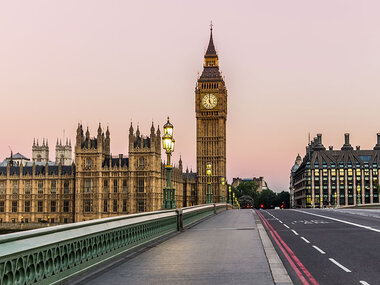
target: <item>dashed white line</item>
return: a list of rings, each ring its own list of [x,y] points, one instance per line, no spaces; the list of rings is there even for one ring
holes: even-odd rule
[[[295,230],[291,230],[295,235],[299,235]]]
[[[301,237],[301,239],[303,239],[306,243],[310,243],[311,242],[306,239],[307,238]]]
[[[280,219],[279,222],[283,224],[283,223]]]
[[[306,214],[312,215],[324,218],[336,221],[347,224],[358,227],[367,229],[372,231],[379,232],[380,232],[380,229],[372,228],[372,227],[359,224],[343,220],[342,220],[335,218],[330,217],[317,214],[304,211],[296,210],[292,210],[295,211],[300,212]]]
[[[318,247],[314,245],[312,247],[314,248],[322,254],[327,254],[325,252]]]
[[[366,285],[370,285],[368,282],[364,281],[360,281],[361,284]]]
[[[285,224],[283,224],[285,227],[289,229],[289,228],[290,227]]]
[[[350,270],[344,266],[342,265],[332,258],[329,258],[330,261],[342,269],[346,272],[348,273],[352,271]]]

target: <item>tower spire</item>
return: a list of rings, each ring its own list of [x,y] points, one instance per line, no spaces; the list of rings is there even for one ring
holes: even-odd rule
[[[205,57],[217,57],[217,55],[213,41],[213,25],[211,20],[210,29],[210,38],[207,50],[205,54]]]

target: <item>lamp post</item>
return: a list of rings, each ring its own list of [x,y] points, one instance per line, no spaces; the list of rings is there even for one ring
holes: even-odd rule
[[[206,167],[207,183],[208,189],[207,187],[206,203],[213,203],[212,199],[211,186],[211,162],[208,162]]]
[[[232,204],[231,197],[231,185],[229,185],[228,196],[228,203]]]
[[[167,171],[167,184],[166,188],[163,189],[163,202],[162,207],[163,209],[167,209],[176,208],[175,194],[175,190],[176,189],[172,188],[171,181],[171,172],[173,168],[171,164],[171,155],[173,151],[174,153],[174,147],[175,141],[173,137],[173,126],[170,122],[168,116],[167,122],[164,126],[164,134],[162,138],[163,146],[166,152],[167,156],[167,162],[165,166],[165,168]]]
[[[223,177],[221,178],[222,190],[222,201],[224,204],[225,200],[225,178]]]

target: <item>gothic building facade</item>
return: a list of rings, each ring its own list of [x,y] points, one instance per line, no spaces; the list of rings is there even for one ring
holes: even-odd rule
[[[127,158],[121,154],[116,157],[111,157],[110,146],[110,133],[108,127],[105,133],[100,125],[95,136],[91,137],[88,128],[84,134],[82,125],[78,125],[75,148],[75,163],[66,167],[60,160],[58,164],[35,162],[26,166],[22,164],[14,165],[10,162],[5,166],[0,167],[0,221],[5,222],[37,222],[46,221],[52,223],[61,223],[83,221],[132,213],[159,210],[162,205],[162,189],[166,182],[166,171],[161,160],[161,135],[159,129],[155,130],[153,124],[149,136],[142,136],[138,126],[135,133],[132,124],[129,131],[129,153]],[[196,176],[188,171],[183,173],[182,163],[180,159],[178,167],[174,168],[172,174],[173,185],[176,189],[176,195],[177,207],[194,206],[197,200],[195,187],[196,183]]]

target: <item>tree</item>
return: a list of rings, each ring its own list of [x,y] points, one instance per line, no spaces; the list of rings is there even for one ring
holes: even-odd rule
[[[277,206],[281,207],[279,206],[283,205],[285,209],[290,207],[290,193],[288,192],[282,191],[281,193],[277,193]]]
[[[264,205],[264,208],[273,208],[276,206],[277,200],[277,195],[272,190],[266,189],[259,193],[257,201],[258,202],[255,206],[258,208],[261,204]]]
[[[239,198],[240,197],[244,195],[245,195],[253,197],[259,186],[257,182],[253,181],[246,181],[239,184],[236,189]]]

